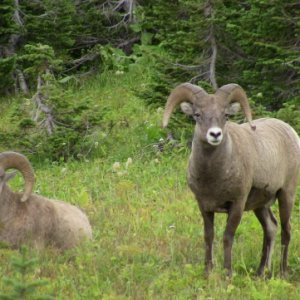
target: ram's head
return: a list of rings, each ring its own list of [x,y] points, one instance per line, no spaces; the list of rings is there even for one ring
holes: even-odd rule
[[[181,108],[185,114],[192,116],[195,120],[197,125],[198,135],[201,140],[202,141],[214,146],[217,146],[221,143],[226,132],[226,123],[228,116],[236,113],[241,105],[248,122],[249,122],[253,130],[255,127],[252,123],[252,117],[250,108],[247,97],[243,89],[238,84],[231,84],[225,85],[218,89],[215,94],[209,94],[203,89],[195,85],[189,83],[185,83],[178,86],[171,92],[166,105],[163,121],[163,126],[166,127],[173,110],[177,105],[181,104]]]
[[[6,182],[13,177],[16,173],[14,172],[10,173],[6,173],[6,170],[12,168],[20,171],[24,178],[25,183],[25,187],[23,195],[21,199],[22,202],[26,201],[31,194],[35,182],[34,173],[30,163],[26,157],[18,153],[9,151],[11,152],[6,152],[0,153],[0,195]]]

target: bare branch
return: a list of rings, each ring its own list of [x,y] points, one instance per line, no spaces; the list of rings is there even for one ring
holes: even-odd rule
[[[200,74],[198,74],[190,79],[189,82],[194,83],[199,79],[205,80],[209,79],[209,75],[210,73],[211,72],[207,71],[205,72],[204,72]]]
[[[128,6],[129,18],[129,23],[135,22],[134,15],[134,10],[136,5],[135,0],[127,0],[126,3],[127,8]]]
[[[171,64],[182,69],[187,70],[199,70],[203,68],[203,64],[199,65],[186,65],[178,63],[173,63]]]
[[[211,36],[210,38],[212,53],[210,67],[210,75],[209,77],[212,85],[215,90],[217,90],[218,87],[216,79],[216,68],[217,50],[217,46],[216,41],[213,30],[213,24],[211,27]]]
[[[97,53],[89,53],[85,55],[78,59],[75,59],[72,63],[73,66],[66,70],[65,72],[67,72],[77,68],[88,61],[92,61],[96,59],[100,55]]]
[[[124,11],[124,14],[122,14],[122,19],[117,23],[113,25],[108,27],[108,28],[113,29],[111,28],[116,28],[123,25],[126,26],[130,24],[135,22],[134,14],[134,10],[136,6],[136,0],[125,0],[111,1],[107,0],[102,6],[104,15],[105,15],[109,18],[110,15],[114,15],[116,11]]]
[[[120,42],[117,46],[117,47],[121,49],[126,53],[131,52],[127,50],[129,49],[131,50],[133,44],[139,41],[140,39],[140,37],[138,36],[136,36],[132,38],[131,39]]]
[[[14,2],[15,6],[15,10],[14,12],[13,19],[18,26],[23,27],[24,27],[24,23],[23,20],[20,15],[20,9],[19,0],[15,0]]]

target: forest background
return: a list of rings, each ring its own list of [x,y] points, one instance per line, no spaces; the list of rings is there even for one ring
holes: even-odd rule
[[[299,293],[299,243],[295,243],[290,253],[294,253],[291,263],[292,272],[288,281],[277,279],[277,268],[271,281],[255,281],[252,276],[259,259],[260,246],[246,228],[240,230],[235,267],[243,279],[225,283],[219,275],[221,267],[213,276],[209,284],[201,277],[202,240],[196,204],[186,186],[185,171],[192,135],[193,122],[178,112],[173,119],[168,130],[161,129],[162,108],[171,89],[180,83],[188,81],[199,85],[211,92],[226,83],[238,83],[245,89],[250,101],[254,117],[269,116],[277,117],[291,124],[300,134],[300,1],[260,0],[188,0],[182,1],[144,0],[2,0],[0,4],[0,150],[14,150],[22,152],[34,163],[38,180],[35,192],[72,202],[85,208],[95,228],[95,241],[75,259],[69,253],[67,266],[64,258],[46,257],[33,277],[50,279],[49,285],[40,289],[62,299],[77,299],[76,287],[80,287],[79,299],[121,299],[126,298],[197,299],[294,299]],[[295,239],[299,241],[299,188],[294,217]],[[256,233],[261,235],[261,229],[254,217],[247,216],[245,223]],[[13,268],[6,261],[0,269],[3,274],[13,274]],[[216,237],[220,239],[225,219],[221,219]],[[13,186],[22,190],[22,180],[17,178]],[[240,113],[234,120],[242,123],[244,118]],[[221,266],[221,247],[216,256]],[[83,283],[85,277],[92,277],[91,283]],[[83,265],[86,271],[75,274],[78,268],[82,270]],[[6,256],[14,256],[13,252],[8,251]],[[66,273],[73,279],[66,280]],[[249,242],[248,248],[242,242]]]
[[[15,112],[19,127],[2,134],[1,144],[30,153],[44,154],[51,159],[65,159],[79,155],[85,155],[78,150],[89,146],[82,143],[83,135],[87,144],[94,127],[101,126],[101,116],[96,116],[86,101],[71,104],[65,90],[66,85],[79,85],[96,74],[109,70],[115,70],[119,74],[130,71],[130,67],[144,59],[146,68],[152,67],[151,79],[136,93],[149,105],[163,106],[169,92],[176,84],[187,81],[198,84],[211,91],[224,84],[231,82],[238,83],[245,89],[253,104],[256,115],[279,111],[279,117],[289,121],[299,133],[299,46],[300,23],[299,19],[300,5],[297,1],[282,2],[278,0],[268,1],[257,0],[249,1],[202,1],[198,0],[176,1],[139,1],[131,0],[109,1],[92,0],[87,1],[47,0],[21,1],[3,0],[0,5],[0,94],[5,95],[22,95],[31,102],[29,112],[18,105]],[[64,139],[69,141],[69,153],[65,153],[58,145]],[[32,133],[24,137],[24,131]],[[42,126],[45,130],[38,132]]]

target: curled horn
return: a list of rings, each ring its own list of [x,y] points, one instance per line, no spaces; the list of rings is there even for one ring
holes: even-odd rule
[[[244,90],[237,84],[235,84],[231,83],[233,84],[228,84],[221,87],[216,91],[215,95],[218,96],[228,103],[228,104],[232,102],[236,102],[240,103],[245,115],[246,119],[249,123],[253,131],[257,128],[256,127],[252,122],[252,116],[250,107],[247,96]]]
[[[175,107],[182,102],[187,101],[194,103],[195,99],[200,98],[204,96],[208,96],[208,95],[205,90],[195,85],[188,83],[184,83],[179,85],[173,90],[168,98],[164,112],[163,121],[163,127],[166,127],[168,125],[169,119]]]
[[[34,183],[35,182],[34,173],[31,165],[27,158],[21,154],[14,152],[2,152],[4,153],[0,153],[0,168],[4,169],[5,170],[11,168],[13,168],[20,171],[23,176],[25,184],[24,193],[20,201],[25,202],[31,194],[33,189]]]

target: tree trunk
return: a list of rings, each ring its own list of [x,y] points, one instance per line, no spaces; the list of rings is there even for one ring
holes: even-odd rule
[[[127,10],[128,16],[129,16],[128,19],[129,23],[133,23],[135,22],[134,11],[136,5],[136,1],[134,0],[125,0],[125,6]]]
[[[20,33],[13,33],[9,38],[8,44],[5,48],[4,52],[6,57],[9,56],[13,55],[16,53],[16,49],[18,44],[21,37]],[[15,8],[13,16],[14,23],[15,22],[19,29],[22,29],[24,26],[24,24],[19,12],[20,11],[19,0],[14,0],[14,4]]]
[[[217,50],[217,46],[213,21],[212,20],[210,24],[208,40],[210,44],[211,52],[210,62],[209,69],[209,79],[214,89],[217,90],[218,87],[216,79],[216,70]],[[205,17],[212,19],[214,18],[214,15],[213,0],[208,0],[205,7],[204,12]]]
[[[37,122],[40,115],[40,112],[43,112],[45,114],[45,118],[42,120],[40,124],[44,126],[46,129],[49,135],[52,135],[55,128],[55,123],[51,108],[49,108],[46,104],[45,106],[44,100],[46,100],[46,98],[43,93],[42,88],[44,84],[42,79],[40,75],[38,75],[37,82],[37,91],[35,95],[34,95],[32,99],[36,106],[36,110],[34,114],[33,115],[33,120]]]
[[[29,90],[25,79],[24,74],[20,69],[16,69],[16,73],[18,84],[18,85],[20,89],[23,93],[24,95],[28,95],[29,94]]]

